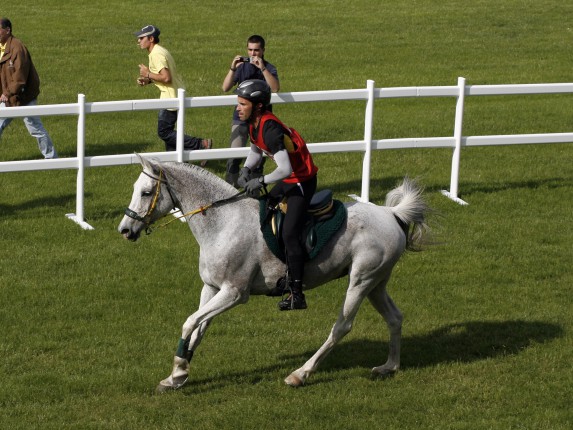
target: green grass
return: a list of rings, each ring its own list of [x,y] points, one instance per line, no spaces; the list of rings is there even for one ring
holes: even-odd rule
[[[174,223],[135,243],[124,241],[116,231],[139,170],[137,166],[87,169],[85,215],[95,231],[84,231],[64,216],[75,211],[75,172],[63,170],[2,174],[0,202],[0,376],[0,427],[14,429],[239,428],[398,429],[569,429],[572,423],[573,349],[571,300],[573,145],[561,144],[462,149],[459,195],[471,204],[462,208],[438,193],[449,186],[451,149],[377,150],[372,157],[371,200],[378,204],[402,176],[419,177],[436,212],[433,224],[441,244],[423,253],[406,254],[397,265],[388,290],[404,314],[402,370],[391,380],[370,380],[369,369],[385,362],[388,338],[384,323],[368,303],[363,304],[352,331],[300,390],[290,389],[281,381],[322,345],[343,301],[345,278],[308,292],[308,311],[280,314],[273,299],[258,297],[216,319],[194,357],[189,387],[166,396],[152,394],[157,382],[168,375],[183,321],[197,308],[201,283],[197,273],[198,248],[186,225]],[[10,5],[3,13],[13,21],[15,34],[29,46],[42,80],[41,104],[75,102],[79,93],[87,94],[87,102],[157,97],[156,90],[136,87],[137,64],[147,59],[136,46],[132,31],[151,22],[161,27],[164,45],[173,52],[191,95],[219,95],[221,83],[232,56],[243,51],[245,38],[256,31],[268,38],[267,58],[278,67],[283,91],[363,88],[369,78],[378,86],[454,85],[460,75],[470,84],[570,82],[573,59],[570,54],[572,4],[554,1],[482,1],[381,2],[301,1],[253,3],[169,1],[172,15],[160,15],[156,1],[41,1]],[[466,98],[464,135],[570,132],[573,98],[569,95]],[[454,98],[378,100],[375,107],[374,139],[453,135]],[[311,142],[361,139],[363,132],[364,102],[335,102],[277,106],[277,113]],[[86,155],[160,151],[164,144],[155,136],[156,112],[88,116]],[[339,199],[360,191],[361,154],[317,154],[320,186],[332,188]],[[227,145],[231,108],[188,110],[188,132],[213,137],[217,146]],[[19,120],[6,130],[0,143],[2,161],[40,158],[39,150]],[[75,156],[76,117],[45,117],[44,121],[61,156]],[[224,161],[208,163],[210,171],[223,176]]]

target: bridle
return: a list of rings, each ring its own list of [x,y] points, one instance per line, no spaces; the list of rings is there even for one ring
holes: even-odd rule
[[[155,211],[160,193],[161,189],[161,183],[165,184],[169,193],[171,199],[175,207],[175,200],[173,196],[172,192],[167,182],[164,178],[164,174],[162,168],[159,172],[159,177],[156,177],[144,171],[142,173],[156,181],[155,189],[153,199],[152,199],[145,215],[141,216],[136,212],[128,207],[125,210],[125,215],[131,218],[141,222],[145,225],[146,234],[150,234],[152,230],[150,227],[153,222],[151,221],[154,210]]]
[[[175,207],[177,207],[176,200],[168,183],[164,178],[164,174],[161,168],[159,172],[159,177],[155,177],[144,171],[142,173],[156,181],[156,185],[153,198],[145,215],[141,216],[136,212],[129,208],[125,208],[125,215],[144,224],[146,234],[149,235],[153,230],[150,225],[155,221],[151,221],[152,215],[156,208],[158,199],[159,197],[162,183],[166,185],[168,191],[171,199]],[[207,209],[231,201],[245,193],[245,189],[230,197],[213,202],[207,205],[178,216],[174,216],[172,220],[160,225],[159,227],[164,227],[176,220],[188,216],[192,216],[198,213],[205,215]],[[166,214],[159,218],[160,219],[168,215]]]

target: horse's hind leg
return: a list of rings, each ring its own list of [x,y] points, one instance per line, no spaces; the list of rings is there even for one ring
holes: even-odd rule
[[[303,386],[310,374],[314,372],[320,363],[331,351],[338,342],[347,334],[351,331],[353,322],[360,306],[365,297],[368,286],[368,282],[361,282],[360,286],[356,285],[348,289],[343,306],[338,318],[333,327],[327,340],[315,354],[300,368],[291,373],[285,380],[285,384],[295,387]]]
[[[376,376],[384,377],[393,376],[399,368],[400,364],[401,329],[403,317],[401,313],[387,293],[386,288],[387,281],[385,281],[369,293],[368,298],[371,303],[374,307],[384,318],[388,327],[390,336],[389,343],[389,353],[387,361],[384,365],[372,368],[372,374]]]

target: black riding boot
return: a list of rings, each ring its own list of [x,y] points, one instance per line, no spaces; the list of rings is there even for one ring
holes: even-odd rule
[[[283,311],[288,310],[293,310],[306,309],[307,307],[305,297],[302,291],[302,281],[300,280],[289,281],[289,285],[291,292],[287,298],[283,300],[278,303],[279,310]]]

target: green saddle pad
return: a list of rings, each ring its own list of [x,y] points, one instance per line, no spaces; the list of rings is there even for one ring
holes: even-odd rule
[[[347,212],[346,208],[342,202],[338,200],[333,200],[333,207],[334,215],[330,218],[324,221],[310,221],[305,225],[304,236],[307,252],[307,260],[311,260],[316,257],[336,232],[345,224],[347,217]],[[282,261],[286,261],[284,250],[279,244],[278,240],[273,233],[271,223],[266,221],[266,199],[260,199],[260,218],[261,230],[267,245],[273,254]],[[311,233],[315,237],[314,246],[310,247],[310,238]]]

